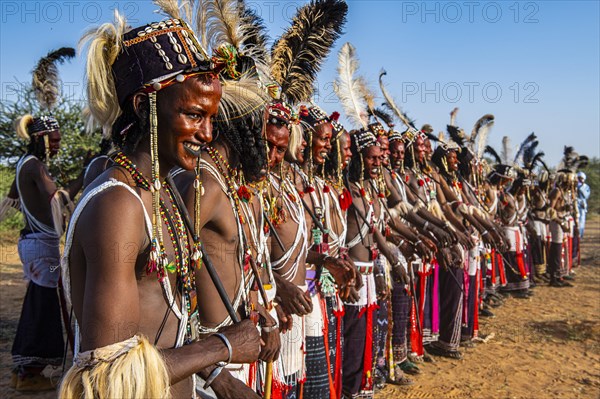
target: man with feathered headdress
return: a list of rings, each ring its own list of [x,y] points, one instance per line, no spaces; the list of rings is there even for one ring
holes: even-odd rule
[[[209,290],[199,289],[200,272],[209,268],[198,236],[199,202],[202,192],[200,184],[194,184],[195,202],[190,208],[195,218],[190,216],[168,172],[175,166],[189,171],[197,168],[202,147],[212,141],[212,119],[217,117],[228,83],[221,83],[220,76],[236,76],[235,63],[227,64],[222,53],[210,58],[186,22],[176,17],[134,28],[128,28],[125,20],[117,12],[115,24],[107,23],[86,33],[83,40],[89,47],[87,58],[88,100],[91,113],[109,135],[118,151],[112,158],[114,165],[92,182],[80,200],[68,232],[62,266],[66,291],[73,306],[79,333],[73,365],[63,379],[60,397],[179,397],[195,395],[195,374],[199,373],[218,392],[235,397],[253,397],[253,392],[222,369],[229,362],[255,362],[260,350],[260,337],[253,321],[245,320],[199,341],[199,303],[206,299],[200,296]],[[240,103],[247,105],[249,97],[240,92]],[[218,296],[214,294],[212,306],[218,308]],[[223,287],[216,276],[215,287]],[[224,307],[231,302],[223,298]]]
[[[577,229],[575,223],[577,219],[576,192],[575,186],[577,170],[587,164],[588,160],[587,156],[580,156],[571,146],[565,146],[562,159],[559,165],[555,187],[549,194],[549,209],[547,213],[550,220],[549,227],[551,235],[551,242],[548,255],[548,272],[550,276],[550,286],[559,287],[572,286],[565,280],[574,279],[571,275],[573,248],[573,234]]]
[[[62,361],[64,348],[59,299],[56,289],[60,278],[60,266],[59,241],[65,227],[66,219],[72,208],[72,199],[81,188],[82,175],[62,189],[58,188],[55,180],[49,172],[48,163],[59,151],[61,138],[60,127],[56,118],[50,114],[59,99],[59,78],[56,64],[73,57],[76,51],[71,48],[62,48],[50,53],[41,59],[33,72],[33,87],[41,109],[50,113],[37,117],[25,115],[16,121],[16,129],[20,138],[27,141],[27,152],[17,163],[16,176],[8,196],[0,206],[0,219],[2,219],[9,205],[19,209],[25,217],[25,227],[21,232],[18,245],[19,253],[25,275],[29,282],[12,350],[13,360],[16,367],[12,376],[12,385],[18,390],[45,390],[54,388],[57,384],[40,374],[47,364],[58,365]]]

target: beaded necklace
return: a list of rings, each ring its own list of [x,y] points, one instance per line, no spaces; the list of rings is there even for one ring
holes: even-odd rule
[[[158,278],[161,282],[166,278],[167,272],[176,274],[177,286],[181,287],[182,294],[185,299],[187,313],[190,318],[196,310],[195,275],[195,262],[190,262],[190,256],[191,250],[188,233],[181,214],[175,200],[172,187],[165,182],[162,186],[167,194],[170,202],[172,214],[161,197],[159,205],[161,218],[167,229],[174,252],[175,262],[169,262],[161,235],[153,240],[149,261],[145,271],[148,275],[156,271]],[[128,171],[138,187],[151,192],[155,187],[149,183],[133,163],[120,151],[114,158],[114,162]],[[191,325],[187,322],[187,331],[188,337],[192,337]],[[158,250],[158,256],[153,256]],[[195,242],[195,248],[199,243]],[[159,226],[158,230],[163,231]]]
[[[215,164],[220,174],[224,177],[227,184],[229,195],[233,198],[237,215],[239,219],[240,223],[244,224],[245,222],[240,205],[240,193],[246,201],[250,199],[246,195],[246,194],[250,195],[247,189],[242,190],[242,185],[239,190],[235,190],[235,178],[238,174],[237,170],[233,169],[218,151],[214,147],[210,146],[206,148],[209,155]],[[225,171],[227,168],[227,174]]]

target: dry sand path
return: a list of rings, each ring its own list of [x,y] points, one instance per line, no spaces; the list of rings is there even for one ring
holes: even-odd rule
[[[496,318],[482,320],[480,330],[484,333],[495,332],[495,338],[488,343],[464,351],[464,357],[461,361],[438,358],[436,363],[422,365],[423,374],[413,378],[415,383],[411,388],[401,388],[390,385],[376,395],[376,399],[417,398],[468,398],[473,399],[536,398],[600,398],[600,216],[588,221],[585,241],[583,245],[582,266],[576,270],[576,287],[559,289],[542,286],[536,288],[534,297],[526,300],[508,299],[503,307],[494,310]],[[11,362],[10,351],[25,290],[25,284],[21,277],[21,269],[14,239],[0,238],[0,396],[10,398],[55,398],[56,392],[37,394],[20,394],[9,388]]]

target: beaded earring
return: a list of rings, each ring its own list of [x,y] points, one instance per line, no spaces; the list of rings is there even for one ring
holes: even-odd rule
[[[343,162],[341,151],[341,136],[336,140],[337,146],[337,166],[336,164],[337,180],[338,188],[341,188],[343,185],[342,171],[343,165],[344,160]]]
[[[164,277],[165,273],[164,271],[168,265],[168,261],[164,247],[164,243],[161,223],[160,198],[160,191],[162,186],[160,181],[158,155],[157,109],[156,98],[156,92],[148,93],[150,113],[149,119],[150,125],[150,144],[151,166],[151,173],[150,190],[152,194],[152,206],[153,210],[152,219],[152,225],[153,233],[150,257],[151,264],[150,271],[157,271],[160,277]]]
[[[308,162],[308,177],[309,185],[312,186],[314,181],[313,170],[314,166],[313,161],[313,151],[312,147],[313,139],[312,128],[308,128],[308,138],[309,140],[307,148],[309,149],[308,153],[309,157]]]
[[[200,247],[201,245],[199,237],[200,229],[200,200],[204,193],[204,188],[200,179],[200,165],[201,157],[198,157],[197,164],[195,170],[195,179],[193,184],[195,192],[194,203],[194,247],[192,251],[191,258],[195,268],[198,269],[200,266],[200,260],[201,256]]]
[[[45,161],[48,166],[50,162],[50,150],[49,139],[48,134],[44,134],[43,136],[45,151]]]

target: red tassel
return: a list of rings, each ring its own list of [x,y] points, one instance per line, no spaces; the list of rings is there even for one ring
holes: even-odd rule
[[[324,185],[323,192],[325,193],[329,193],[330,191],[330,189],[328,185]]]
[[[363,370],[362,389],[367,390],[372,390],[373,388],[372,372],[373,362],[373,312],[376,308],[376,303],[371,305],[367,306],[366,315],[366,333],[365,348],[363,362]]]
[[[339,197],[339,201],[341,210],[345,212],[349,209],[352,204],[352,197],[350,192],[349,192],[345,187]]]

